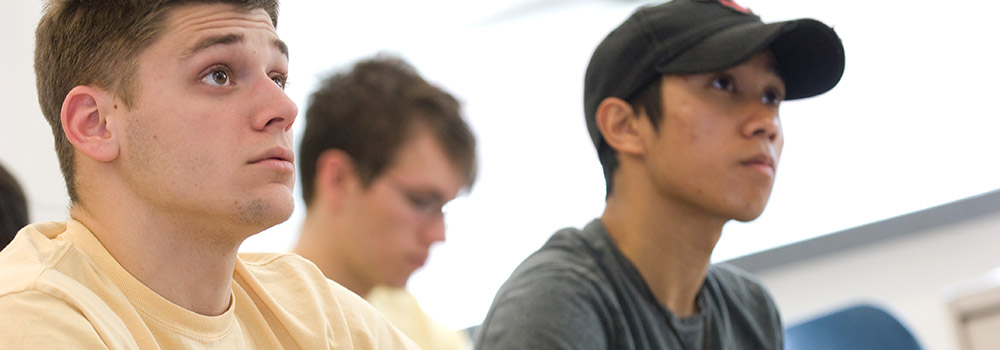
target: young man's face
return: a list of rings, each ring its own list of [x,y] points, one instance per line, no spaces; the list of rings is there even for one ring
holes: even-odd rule
[[[762,212],[771,192],[784,141],[778,113],[778,104],[785,94],[785,85],[775,71],[773,56],[768,50],[754,56],[742,64],[719,72],[687,75],[665,75],[662,79],[662,96],[664,116],[658,133],[646,127],[648,156],[646,166],[653,185],[668,201],[714,217],[744,221],[755,219]]]
[[[456,196],[464,185],[461,175],[433,135],[425,130],[418,129],[415,137],[401,146],[393,162],[385,172],[373,180],[367,190],[358,186],[347,193],[342,205],[350,222],[344,234],[345,241],[338,242],[344,248],[338,252],[356,278],[372,285],[382,284],[397,287],[403,287],[412,273],[424,264],[428,256],[431,244],[445,240],[445,228],[442,207]]]
[[[214,224],[221,232],[245,232],[252,234],[286,220],[292,211],[294,174],[291,127],[298,110],[283,90],[288,65],[287,50],[278,37],[267,13],[260,9],[242,13],[231,5],[205,4],[182,6],[170,11],[158,40],[139,55],[136,78],[139,87],[131,110],[117,105],[109,124],[121,121],[125,136],[121,148],[120,172],[138,196],[155,208],[154,212],[181,224]]]

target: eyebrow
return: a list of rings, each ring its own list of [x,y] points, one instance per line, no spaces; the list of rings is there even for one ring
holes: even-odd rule
[[[285,42],[279,39],[274,39],[272,42],[273,46],[275,46],[286,58],[287,59],[289,55],[288,48],[288,47]]]
[[[245,36],[237,33],[207,37],[200,40],[187,51],[184,57],[190,57],[205,49],[220,45],[230,45],[243,42],[245,40]],[[276,48],[287,58],[288,56],[288,48],[286,44],[279,39],[274,39],[271,44]]]
[[[439,204],[444,204],[448,202],[443,194],[435,188],[412,188],[405,185],[401,185],[401,190],[408,195],[415,196],[422,196],[426,197]]]

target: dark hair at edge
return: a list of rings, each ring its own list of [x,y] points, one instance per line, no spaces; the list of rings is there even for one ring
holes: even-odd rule
[[[25,195],[20,185],[13,175],[0,164],[0,250],[2,250],[14,237],[19,230],[28,224],[28,208]]]

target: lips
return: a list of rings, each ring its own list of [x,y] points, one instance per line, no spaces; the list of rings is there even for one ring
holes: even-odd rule
[[[268,150],[262,154],[256,157],[248,163],[252,164],[270,160],[284,161],[294,163],[294,154],[291,149],[280,147],[275,147]]]
[[[288,148],[278,147],[274,147],[257,156],[251,160],[248,164],[257,167],[271,171],[275,171],[281,173],[283,179],[287,177],[295,171],[294,160],[294,153]]]
[[[423,266],[426,263],[427,257],[426,255],[423,256],[415,257],[411,259],[411,263],[412,263],[418,267],[418,268]]]
[[[766,154],[762,153],[743,160],[741,163],[743,165],[759,171],[766,174],[770,176],[774,176],[776,168],[774,158]]]

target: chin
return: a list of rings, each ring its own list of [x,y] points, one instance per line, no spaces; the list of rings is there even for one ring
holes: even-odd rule
[[[733,213],[731,216],[732,219],[742,222],[747,222],[752,221],[758,218],[762,213],[764,209],[764,205],[760,205],[759,207],[748,207],[744,210]]]
[[[760,216],[758,215],[753,215],[749,216],[745,216],[735,217],[732,219],[744,223],[749,222],[755,220]]]
[[[758,218],[764,211],[767,201],[766,199],[762,200],[747,200],[729,203],[730,204],[725,212],[727,217],[733,220],[744,222],[752,221]]]
[[[238,216],[249,225],[259,228],[258,232],[279,224],[285,221],[291,216],[294,206],[294,201],[290,193],[285,196],[280,196],[288,198],[258,198],[245,201],[239,204],[238,212]]]

